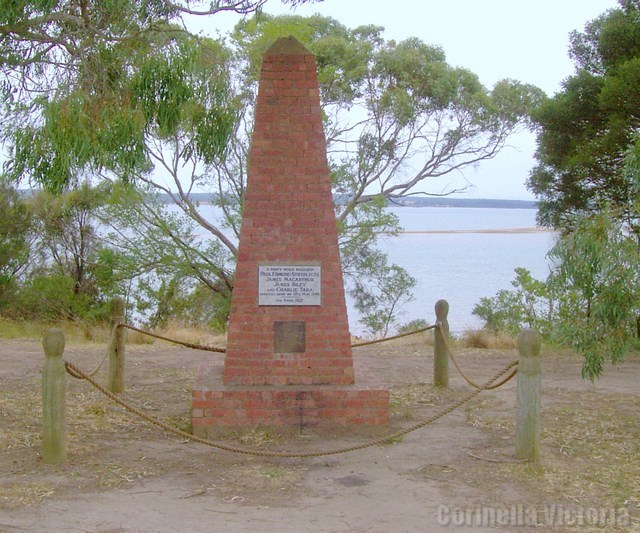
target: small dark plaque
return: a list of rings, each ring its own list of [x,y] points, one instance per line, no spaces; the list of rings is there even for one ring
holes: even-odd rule
[[[306,351],[305,340],[305,329],[306,325],[305,321],[274,321],[274,353],[302,353]]]

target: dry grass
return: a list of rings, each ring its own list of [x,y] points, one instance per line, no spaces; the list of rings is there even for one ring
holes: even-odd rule
[[[8,422],[0,433],[0,449],[7,451],[18,449],[33,448],[39,444],[41,438],[40,434],[41,402],[39,394],[39,383],[32,379],[23,383],[18,393],[0,395],[0,418]]]
[[[589,503],[601,506],[628,507],[640,511],[640,428],[637,415],[637,396],[621,394],[598,394],[594,392],[586,395],[578,405],[574,404],[549,410],[543,418],[543,444],[552,452],[550,464],[546,465],[546,478],[548,486],[556,491],[570,495],[578,501],[585,497],[592,499]]]
[[[145,477],[156,475],[157,473],[153,466],[138,463],[137,465],[131,465],[108,463],[97,468],[95,474],[98,487],[102,489],[108,489],[136,481],[141,483]]]
[[[230,438],[238,441],[244,445],[257,448],[281,443],[283,439],[283,435],[268,429],[260,428],[253,428],[249,431],[235,432],[230,435]]]
[[[437,407],[447,403],[457,396],[457,392],[451,389],[440,388],[424,383],[417,383],[394,388],[390,392],[390,415],[402,420],[409,420],[415,418],[415,410],[419,408],[428,407]]]
[[[22,320],[11,320],[0,318],[0,338],[7,339],[28,339],[41,338],[48,329],[55,328],[61,329],[64,333],[68,341],[106,343],[109,337],[109,332],[107,327],[98,325],[78,322],[55,322],[47,323]]]
[[[513,349],[517,347],[517,340],[512,337],[505,334],[497,334],[484,330],[467,330],[460,341],[461,346],[465,348],[482,349]]]
[[[0,317],[0,339],[40,339],[48,329],[54,328],[61,329],[65,335],[67,342],[107,344],[110,335],[110,331],[107,325],[85,323],[79,322],[57,322],[47,323],[4,319]],[[225,346],[227,337],[223,334],[215,333],[204,327],[196,327],[176,322],[153,331],[154,333],[180,341],[213,346]],[[162,342],[142,333],[127,329],[127,343],[136,345],[151,344]]]
[[[569,394],[563,403],[546,407],[542,412],[541,462],[536,465],[506,461],[495,465],[497,479],[517,479],[530,487],[540,500],[531,504],[546,502],[564,502],[565,507],[627,510],[631,523],[620,528],[614,527],[607,531],[640,531],[640,426],[637,415],[637,395],[594,392],[582,393],[578,403]],[[515,420],[513,416],[491,415],[495,407],[484,401],[472,411],[467,410],[468,423],[492,433],[496,442],[500,435],[515,435]],[[585,530],[577,527],[568,527],[566,531]]]
[[[26,482],[14,483],[3,483],[0,483],[0,507],[12,508],[16,508],[24,506],[35,505],[41,503],[48,498],[54,495],[55,491],[52,485],[48,483],[30,483]]]
[[[51,497],[59,490],[58,483],[47,480],[47,468],[40,463],[41,429],[41,413],[40,382],[35,379],[24,380],[19,388],[0,396],[0,418],[3,427],[0,433],[0,446],[7,461],[12,462],[12,476],[0,481],[0,510],[39,504]],[[96,469],[91,460],[99,450],[99,441],[94,437],[115,429],[131,429],[133,425],[130,418],[112,408],[108,401],[94,392],[70,383],[67,396],[67,416],[68,454],[85,463],[82,468],[92,469],[91,482],[102,488],[112,487],[143,475],[150,475],[149,471],[142,472],[139,465],[122,464],[113,468],[107,467]],[[30,477],[41,478],[36,481],[27,481]],[[71,476],[80,475],[74,470]],[[35,471],[42,475],[34,475]]]
[[[184,342],[214,346],[222,346],[226,345],[226,335],[214,332],[209,329],[202,327],[195,327],[177,322],[173,322],[155,332],[164,336]]]
[[[559,389],[548,390],[550,401],[543,403],[542,459],[539,466],[476,460],[472,468],[453,471],[450,481],[444,466],[432,466],[424,475],[444,478],[448,487],[456,487],[455,483],[481,488],[488,502],[504,500],[503,486],[518,484],[527,493],[540,500],[531,503],[552,502],[595,507],[626,507],[631,514],[632,524],[640,531],[640,430],[637,413],[637,395],[591,391],[576,391]],[[73,489],[95,487],[106,489],[157,475],[170,468],[179,468],[176,464],[146,458],[147,450],[130,451],[149,435],[157,435],[157,430],[130,416],[82,382],[68,380],[69,455],[75,459],[68,472]],[[0,397],[0,445],[12,474],[0,483],[0,509],[34,505],[52,497],[56,498],[69,489],[53,482],[38,458],[40,442],[40,376],[26,377],[18,377],[7,383]],[[188,431],[190,390],[194,372],[183,368],[142,365],[130,393],[134,403]],[[487,393],[463,408],[468,422],[490,436],[491,450],[478,452],[478,456],[511,456],[513,451],[514,419],[511,405],[505,406],[502,400]],[[455,399],[461,392],[454,389],[438,389],[427,383],[412,383],[393,387],[391,394],[392,417],[398,422],[418,419]],[[265,488],[295,487],[301,473],[287,464],[248,461],[243,468],[234,467],[226,471],[227,481],[241,480],[247,491]],[[282,436],[257,428],[252,431],[234,435],[235,439],[248,446],[267,447],[278,445]],[[192,342],[216,344],[221,337],[178,326],[166,332]],[[391,347],[405,354],[424,352],[421,338],[428,333],[389,343]],[[394,356],[385,345],[384,352],[392,362]],[[121,448],[128,453],[115,452]]]

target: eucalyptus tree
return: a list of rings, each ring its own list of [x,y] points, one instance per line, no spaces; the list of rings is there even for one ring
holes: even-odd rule
[[[99,207],[104,201],[105,187],[92,188],[86,183],[61,195],[57,195],[45,190],[41,191],[30,198],[29,203],[31,213],[32,229],[35,238],[33,255],[42,257],[46,267],[52,267],[59,273],[73,279],[73,292],[77,294],[89,292],[91,261],[95,260],[95,256],[99,243],[96,231],[96,214]]]
[[[382,39],[382,28],[366,26],[351,30],[333,20],[318,16],[307,18],[258,15],[239,24],[231,39],[235,54],[214,40],[191,36],[175,23],[196,9],[164,2],[124,2],[91,4],[77,6],[53,2],[19,4],[6,18],[0,32],[0,45],[6,52],[2,66],[5,77],[5,139],[12,147],[5,173],[14,180],[27,179],[59,191],[95,177],[120,180],[169,195],[182,212],[211,236],[224,266],[203,263],[199,240],[179,238],[176,231],[167,234],[195,277],[215,290],[228,293],[232,287],[235,240],[241,223],[247,149],[250,138],[259,59],[268,44],[277,36],[293,34],[316,53],[345,273],[354,275],[353,293],[361,305],[371,300],[369,277],[395,283],[405,299],[414,281],[388,262],[374,245],[377,234],[398,232],[398,221],[386,211],[387,201],[428,191],[428,179],[454,173],[498,154],[511,134],[525,127],[528,109],[538,101],[539,90],[505,79],[488,92],[470,71],[449,66],[442,50],[413,38],[399,43]],[[225,216],[218,223],[203,216],[191,194],[198,189],[216,191],[215,200]],[[137,220],[149,225],[145,235],[166,224],[138,210]],[[229,8],[251,10],[265,2],[230,3]],[[218,2],[207,13],[224,8]]]
[[[457,172],[494,157],[504,148],[509,136],[527,126],[529,112],[542,98],[543,92],[535,87],[510,80],[501,80],[489,91],[482,85],[476,75],[466,69],[449,65],[441,48],[412,37],[400,42],[383,40],[383,27],[365,26],[349,29],[333,19],[317,15],[307,18],[292,16],[271,17],[264,13],[238,23],[233,36],[240,51],[240,58],[249,58],[242,66],[243,86],[254,94],[261,57],[267,46],[278,36],[293,34],[317,56],[323,108],[326,116],[326,135],[331,162],[340,170],[341,182],[335,185],[346,197],[339,210],[339,219],[344,222],[358,204],[367,203],[379,196],[392,200],[415,194],[430,193],[428,180]]]
[[[210,162],[214,158],[221,159],[235,120],[235,110],[229,90],[225,61],[229,58],[220,43],[191,35],[184,28],[190,19],[231,11],[244,16],[262,8],[266,0],[248,0],[207,2],[131,1],[100,2],[20,1],[0,1],[0,81],[3,143],[10,148],[4,176],[15,182],[29,183],[60,193],[79,187],[87,180],[118,180],[131,184],[143,184],[148,174],[159,169],[173,176],[179,171],[193,177],[197,164]],[[183,268],[208,285],[229,292],[228,275],[221,274],[222,283],[217,283],[197,258],[203,256],[196,245],[185,255],[185,240],[175,231],[165,236],[186,263]],[[129,269],[118,274],[121,279],[140,271],[139,266],[150,262],[124,260],[120,251],[137,249],[127,243],[131,228],[117,232],[121,238],[107,261],[103,247],[102,271],[106,265]],[[226,246],[231,256],[235,246],[217,228],[199,214],[190,201],[179,205]],[[138,210],[137,221],[146,220],[149,240],[156,230],[170,226]],[[311,0],[284,0],[294,6]],[[225,271],[216,266],[213,277]],[[149,202],[141,202],[139,207],[149,207]]]
[[[168,66],[175,67],[178,61],[194,61],[193,39],[184,27],[192,17],[209,17],[225,11],[246,15],[262,8],[267,0],[218,0],[214,2],[178,0],[117,0],[105,2],[93,0],[68,1],[54,0],[0,0],[0,104],[2,141],[10,146],[10,177],[28,178],[34,183],[59,192],[80,183],[84,178],[106,169],[125,180],[149,166],[145,134],[151,120],[156,120],[165,134],[176,122],[168,104],[179,104],[185,97],[185,80],[181,80],[189,66],[176,73],[158,72],[158,57],[171,56]],[[209,102],[208,113],[198,112],[193,124],[210,135],[215,129],[212,150],[222,151],[229,131],[229,121],[224,108],[214,109],[217,102]],[[132,87],[130,82],[147,57],[151,55],[151,64],[147,63],[147,75],[162,75],[153,80],[157,85],[147,88],[155,95],[140,95],[140,87]],[[167,97],[167,105],[149,109],[149,99]],[[294,5],[316,0],[281,0],[286,4]],[[214,68],[210,73],[214,86],[220,69]],[[224,91],[224,78],[216,88]]]
[[[3,114],[23,112],[27,115],[45,100],[57,98],[82,81],[84,89],[88,91],[109,88],[111,66],[118,56],[127,54],[148,41],[150,36],[162,32],[170,36],[184,31],[185,26],[192,17],[210,17],[222,12],[231,12],[246,16],[262,8],[268,0],[217,0],[212,2],[203,0],[114,0],[110,1],[84,0],[73,1],[51,0],[0,0],[0,70],[2,74]],[[319,2],[323,0],[280,0],[292,6],[309,2]]]
[[[178,212],[148,187],[121,184],[114,187],[109,202],[99,215],[105,228],[104,239],[108,244],[101,262],[111,265],[114,281],[120,285],[133,303],[138,314],[153,327],[172,319],[191,324],[208,324],[218,330],[225,331],[236,259],[220,239],[204,236],[205,231],[199,223],[200,215],[195,219]]]

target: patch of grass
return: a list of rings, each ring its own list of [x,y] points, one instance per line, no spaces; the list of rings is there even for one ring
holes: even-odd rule
[[[54,489],[49,483],[38,483],[16,482],[4,483],[0,483],[0,500],[2,507],[15,508],[39,504],[54,494]]]
[[[499,401],[493,396],[482,395],[475,398],[472,403],[466,404],[463,408],[467,418],[467,423],[477,428],[486,428],[504,435],[513,435],[515,431],[515,420],[514,416],[495,415],[487,417],[486,412],[495,410],[499,405]]]
[[[568,398],[560,404],[545,407],[542,413],[541,458],[538,464],[507,462],[492,465],[496,468],[496,476],[506,479],[517,479],[528,485],[541,501],[574,506],[617,509],[627,509],[632,525],[640,526],[640,426],[637,415],[637,397],[633,395],[592,391],[581,394],[578,402]],[[495,436],[513,436],[515,432],[515,418],[509,415],[487,415],[482,413],[493,412],[492,403],[483,401],[478,408],[466,409],[468,420],[473,426],[489,431]],[[627,527],[611,531],[628,531]]]
[[[42,415],[39,383],[31,379],[24,382],[21,387],[9,393],[6,389],[0,396],[0,419],[4,420],[2,431],[0,431],[0,450],[11,450],[21,448],[32,448],[39,444],[41,439],[40,430],[40,422]]]
[[[151,345],[155,343],[156,339],[150,336],[140,332],[131,330],[125,328],[126,333],[125,342],[126,344],[145,345]]]
[[[31,323],[26,321],[21,321],[9,320],[0,318],[0,338],[6,339],[23,338],[35,338],[40,337],[42,333],[42,329]]]
[[[411,405],[408,405],[399,400],[397,400],[392,397],[389,402],[390,414],[393,417],[403,420],[410,420],[414,418],[414,410]]]
[[[35,322],[24,320],[11,320],[0,318],[0,338],[7,339],[14,339],[23,338],[28,339],[41,338],[48,329],[55,328],[61,329],[64,333],[67,341],[106,343],[109,337],[109,331],[106,325],[101,325],[79,322]]]
[[[290,474],[289,469],[276,465],[270,465],[265,467],[263,471],[263,475],[264,475],[270,479],[274,480],[281,479],[285,477]]]
[[[438,387],[425,383],[416,383],[406,385],[392,389],[390,394],[393,401],[403,405],[419,405],[436,406],[441,405],[448,400],[453,398],[457,395],[456,391],[450,389]]]
[[[239,441],[243,444],[255,447],[262,447],[266,445],[281,443],[283,436],[267,429],[254,428],[249,431],[236,433],[232,433],[231,437]]]
[[[403,442],[405,437],[404,435],[401,435],[396,437],[390,438],[384,442],[388,445],[393,445],[398,444]]]
[[[390,411],[392,416],[402,419],[410,419],[414,418],[415,410],[422,407],[434,407],[442,405],[456,396],[456,392],[449,389],[438,388],[426,383],[417,383],[395,388],[390,391]]]
[[[192,412],[188,411],[181,414],[167,417],[165,420],[169,425],[184,432],[192,435],[193,433],[192,420],[191,413]]]
[[[558,491],[576,494],[590,493],[599,506],[630,506],[640,512],[640,430],[637,415],[637,399],[633,396],[621,394],[594,394],[580,405],[565,406],[548,411],[542,419],[542,438],[546,448],[553,450],[553,463],[548,473]]]
[[[0,338],[7,339],[40,339],[49,328],[58,328],[64,332],[67,342],[85,342],[105,344],[109,341],[110,329],[107,324],[98,324],[68,321],[47,323],[22,320],[11,320],[0,317]],[[226,342],[226,335],[216,333],[205,327],[197,327],[176,323],[171,323],[165,327],[153,331],[154,333],[184,342],[214,346],[224,346]],[[152,344],[158,340],[150,336],[133,330],[126,329],[126,343],[135,345]]]

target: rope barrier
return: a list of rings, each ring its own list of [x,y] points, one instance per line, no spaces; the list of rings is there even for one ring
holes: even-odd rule
[[[89,375],[70,362],[64,361],[66,371],[74,378],[85,380],[106,396],[129,412],[166,431],[182,438],[228,452],[263,457],[286,458],[304,458],[319,457],[351,452],[377,445],[385,444],[424,427],[447,415],[474,398],[484,390],[492,390],[506,383],[516,375],[518,362],[514,360],[483,385],[479,385],[470,379],[464,374],[451,350],[447,338],[444,334],[446,352],[464,379],[475,389],[444,409],[414,425],[407,428],[365,443],[326,451],[306,452],[294,452],[258,450],[224,444],[212,441],[206,438],[196,436],[174,427],[130,404],[97,382],[93,378],[105,360]],[[143,334],[190,348],[221,353],[225,353],[226,349],[202,345],[176,340],[123,323],[117,323],[114,328],[124,327]],[[352,347],[361,347],[388,341],[424,332],[438,327],[442,328],[442,323],[437,324],[409,332],[382,339],[353,344]]]
[[[472,391],[443,410],[420,422],[407,428],[365,443],[326,451],[306,452],[294,452],[257,450],[233,446],[215,442],[208,439],[196,436],[174,427],[155,417],[150,415],[131,405],[98,383],[90,376],[71,363],[64,361],[66,370],[72,375],[76,375],[87,381],[106,396],[129,412],[168,432],[188,440],[202,444],[221,450],[239,454],[276,458],[310,458],[341,454],[359,450],[378,445],[385,444],[424,427],[434,422],[452,412],[474,398],[484,390],[489,390],[490,387],[497,386],[496,382],[511,369],[517,365],[517,361],[512,362],[494,376],[482,387]]]
[[[209,346],[196,344],[169,338],[158,334],[135,327],[125,323],[119,323],[116,327],[123,327],[158,339],[163,340],[184,346],[188,348],[219,353],[226,353],[226,349],[222,348]]]
[[[469,378],[468,378],[459,365],[449,346],[446,333],[445,333],[441,322],[415,330],[393,336],[375,340],[352,344],[352,348],[362,347],[390,341],[439,328],[443,331],[443,337],[445,341],[445,348],[454,365],[463,378],[468,384],[477,389],[481,389],[483,386],[479,385]],[[174,339],[145,330],[133,326],[125,323],[118,323],[114,327],[122,327],[162,340],[181,345],[188,348],[219,353],[226,353],[226,348],[221,348],[191,343]],[[517,367],[513,372],[502,381],[493,385],[483,390],[492,390],[499,387],[514,377],[517,372]],[[104,358],[99,366],[90,375],[91,377],[96,374],[104,362]],[[82,379],[77,376],[70,372],[70,374],[77,379]]]
[[[219,353],[226,353],[226,349],[222,348],[203,345],[191,343],[174,339],[124,323],[119,323],[115,326],[129,329],[133,331],[162,340],[184,346],[188,348]],[[408,332],[385,338],[357,343],[351,345],[352,348],[366,346],[389,341],[424,332],[436,328],[438,325],[432,325]]]
[[[467,383],[476,389],[481,390],[492,390],[506,383],[516,375],[517,371],[517,365],[508,376],[498,383],[487,385],[479,385],[469,378],[466,375],[462,370],[451,350],[447,338],[447,336],[441,323],[436,324],[442,331],[444,340],[445,348],[454,365],[460,374]]]
[[[433,329],[437,328],[437,325],[433,325],[425,327],[419,329],[404,333],[393,336],[375,340],[352,344],[351,348],[366,346],[384,342],[393,340],[424,332]]]

